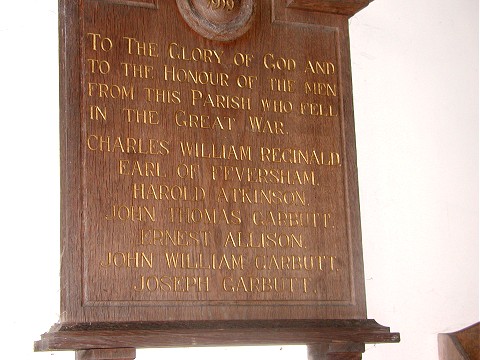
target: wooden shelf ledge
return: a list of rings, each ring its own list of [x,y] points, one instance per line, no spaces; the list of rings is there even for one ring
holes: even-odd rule
[[[146,322],[71,324],[66,323],[54,325],[49,332],[42,335],[40,340],[35,343],[35,351],[78,350],[110,348],[145,348],[168,347],[221,346],[302,344],[307,345],[338,343],[393,343],[401,341],[398,333],[391,333],[389,328],[380,325],[373,320],[292,320],[276,321],[209,321],[175,322]]]

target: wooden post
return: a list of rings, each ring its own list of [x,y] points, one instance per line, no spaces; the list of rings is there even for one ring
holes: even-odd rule
[[[360,343],[331,343],[329,344],[308,345],[308,360],[360,360],[365,349],[364,344]]]
[[[75,356],[75,360],[134,360],[136,357],[136,348],[117,348],[115,349],[98,349],[80,350],[76,351]]]

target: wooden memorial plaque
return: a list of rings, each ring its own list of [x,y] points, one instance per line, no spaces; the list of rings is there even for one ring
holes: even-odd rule
[[[367,319],[363,273],[348,32],[348,18],[370,1],[238,0],[60,0],[61,57],[61,149],[62,197],[61,320],[36,343],[36,350],[80,350],[190,345],[299,343],[318,344],[320,353],[334,352],[332,343],[395,342],[399,336]]]

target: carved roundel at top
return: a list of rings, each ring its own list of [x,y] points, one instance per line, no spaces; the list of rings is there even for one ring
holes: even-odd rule
[[[233,40],[244,34],[250,27],[253,20],[254,6],[254,0],[176,0],[179,9],[183,17],[191,28],[204,37],[212,40],[227,41]]]

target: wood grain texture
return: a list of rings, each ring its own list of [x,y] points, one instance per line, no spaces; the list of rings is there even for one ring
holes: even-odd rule
[[[362,359],[362,354],[365,350],[365,345],[362,343],[332,343],[328,344],[309,345],[307,348],[307,356],[308,360],[322,360],[345,359],[345,360],[352,359]]]
[[[164,1],[158,10],[124,7],[96,1],[61,1],[63,45],[62,52],[62,117],[62,322],[85,322],[229,319],[366,319],[356,163],[347,18],[287,8],[286,2],[280,0],[259,2],[252,28],[246,35],[232,43],[219,43],[193,36],[186,24],[181,23],[175,1]],[[144,224],[140,222],[104,221],[111,203],[130,203],[132,183],[146,180],[117,175],[118,161],[143,161],[147,156],[135,154],[111,154],[91,151],[86,144],[91,135],[105,139],[130,138],[134,140],[164,137],[175,147],[180,142],[216,143],[221,139],[223,143],[249,144],[255,152],[264,145],[269,149],[288,143],[291,147],[314,148],[319,144],[327,150],[339,152],[343,164],[335,170],[321,169],[322,185],[307,192],[310,211],[335,211],[335,228],[331,230],[306,229],[303,236],[308,239],[306,255],[333,253],[340,262],[339,269],[323,270],[314,274],[315,291],[302,291],[297,279],[296,292],[265,293],[249,291],[230,293],[221,290],[221,280],[234,274],[226,269],[213,272],[197,271],[196,276],[211,276],[210,281],[219,284],[211,292],[135,292],[144,269],[118,268],[111,270],[102,267],[108,252],[131,256],[142,248],[132,246]],[[272,112],[265,115],[289,125],[288,139],[266,135],[249,133],[245,127],[248,117],[234,110],[208,109],[209,116],[234,114],[243,125],[236,131],[219,133],[183,130],[168,121],[160,133],[152,127],[124,123],[123,108],[149,106],[146,100],[136,101],[111,99],[104,95],[91,96],[89,84],[123,85],[131,84],[141,90],[146,86],[184,93],[186,98],[180,105],[158,104],[153,108],[163,119],[171,119],[176,111],[197,114],[201,110],[187,104],[189,93],[194,90],[214,94],[218,92],[251,99],[255,102],[265,99],[287,99],[297,104],[304,100],[300,88],[296,93],[276,94],[268,89],[268,78],[272,73],[261,64],[263,54],[294,58],[300,64],[310,59],[329,60],[336,69],[331,84],[336,87],[336,96],[322,100],[335,107],[333,121],[326,118],[319,120]],[[122,75],[121,68],[107,75],[90,73],[90,61],[105,60],[118,67],[126,61],[125,38],[140,37],[154,44],[154,57],[132,55],[132,60],[158,66],[155,79],[142,80]],[[197,86],[176,80],[167,82],[161,80],[163,66],[180,68],[188,65],[191,71],[227,72],[231,79],[246,74],[263,82],[259,90],[212,86]],[[181,42],[177,49],[203,48],[216,51],[231,59],[236,53],[251,53],[256,61],[243,71],[227,63],[219,70],[211,64],[182,62],[168,57],[167,44]],[[103,123],[91,121],[88,116],[91,105],[106,106],[114,120]],[[239,233],[260,230],[244,221],[245,225],[233,227],[215,225],[207,227],[207,231],[223,236],[234,228]],[[117,45],[110,51],[91,50],[92,34],[99,34]],[[177,154],[161,158],[160,167],[172,172],[176,165],[186,161]],[[244,274],[254,275],[252,279],[278,278],[281,271],[259,271],[249,268]],[[228,188],[228,182],[212,181],[204,177],[197,184],[211,192],[220,187]],[[288,75],[301,85],[305,73],[303,69],[293,73],[278,72],[279,77]],[[271,249],[265,254],[280,257],[299,253],[288,249]],[[169,270],[172,275],[184,276],[189,271]],[[246,215],[258,209],[241,205]],[[160,226],[168,226],[168,218],[159,217]],[[138,203],[156,207],[159,202],[151,201]],[[210,208],[216,205],[209,199],[202,207]],[[286,276],[311,276],[307,271]],[[283,231],[279,227],[269,226],[270,232]],[[157,267],[156,272],[164,273],[168,269]],[[250,167],[265,167],[258,161]],[[309,101],[317,101],[312,94],[308,96]],[[163,14],[176,14],[162,19]],[[266,252],[253,252],[260,256]],[[250,187],[257,185],[241,184]]]
[[[181,14],[184,19],[193,30],[202,36],[211,40],[224,41],[231,41],[237,39],[248,31],[252,24],[254,12],[256,8],[256,2],[253,0],[244,0],[232,2],[232,9],[213,9],[209,6],[207,1],[195,0],[197,1],[177,0],[177,4]]]
[[[136,348],[117,348],[115,349],[98,349],[80,350],[76,351],[75,356],[75,360],[134,360],[136,357]]]
[[[302,344],[310,345],[310,357],[325,359],[359,359],[366,343],[399,342],[399,335],[367,318],[361,237],[348,27],[347,15],[366,5],[367,1],[320,1],[258,0],[245,28],[233,38],[211,38],[183,20],[176,0],[148,1],[60,0],[61,272],[61,319],[35,343],[35,351],[76,350],[78,359],[131,358],[136,348],[192,346]],[[194,7],[209,5],[203,15],[208,21],[236,25],[235,8],[248,1],[198,0]]]
[[[122,348],[133,347],[138,348],[208,346],[272,345],[291,344],[304,344],[308,345],[327,344],[325,350],[332,353],[360,351],[364,343],[393,343],[399,341],[399,334],[390,332],[389,328],[384,327],[371,320],[359,321],[304,321],[226,321],[194,322],[102,324],[94,325],[82,324],[60,325],[43,335],[41,340],[35,343],[35,351],[76,350],[96,348]]]
[[[362,354],[360,353],[335,353],[333,354],[327,354],[326,360],[361,360],[362,358]]]
[[[453,333],[438,334],[439,352],[439,360],[473,360],[480,359],[480,322]]]

